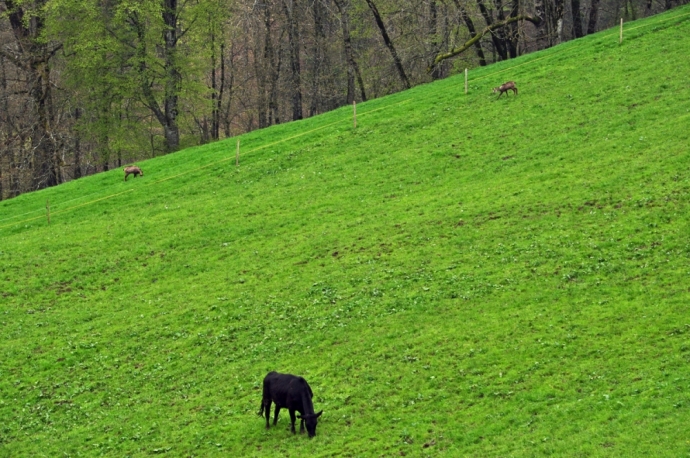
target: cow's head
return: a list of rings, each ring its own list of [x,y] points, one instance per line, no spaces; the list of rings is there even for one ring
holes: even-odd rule
[[[298,415],[297,416],[300,420],[304,420],[309,437],[312,438],[316,435],[316,431],[317,421],[318,417],[324,412],[320,410],[320,412],[312,414]]]

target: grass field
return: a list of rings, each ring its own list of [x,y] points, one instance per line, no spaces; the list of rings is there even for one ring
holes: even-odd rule
[[[235,167],[235,138],[139,163],[146,175],[123,182],[121,169],[0,202],[0,456],[360,456],[630,456],[679,457],[690,453],[690,7],[626,25],[625,42],[619,47],[617,29],[471,72],[469,96],[459,76],[359,105],[357,130],[352,129],[351,107],[241,136],[241,166]],[[303,375],[313,387],[315,409],[324,411],[314,440],[291,435],[285,410],[276,428],[266,431],[258,415],[262,378],[270,369]],[[515,80],[521,95],[496,98],[490,89],[508,80]],[[45,219],[46,199],[51,202],[51,225]]]

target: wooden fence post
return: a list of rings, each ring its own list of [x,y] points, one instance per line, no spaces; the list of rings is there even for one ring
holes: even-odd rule
[[[356,106],[356,102],[357,101],[353,100],[353,125],[356,130],[357,125]]]
[[[468,70],[466,67],[465,72],[465,94],[469,93],[468,92]]]
[[[620,23],[620,32],[619,41],[619,45],[622,44],[623,38],[623,18],[621,18]]]
[[[240,146],[240,140],[238,137],[237,141],[236,154],[236,166],[239,166],[239,162]]]
[[[48,198],[46,203],[47,217],[47,221],[50,226],[50,209],[49,200]]]

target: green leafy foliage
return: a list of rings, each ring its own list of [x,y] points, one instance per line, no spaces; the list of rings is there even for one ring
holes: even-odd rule
[[[185,107],[198,106],[197,116],[211,111],[210,90],[203,79],[209,70],[210,61],[209,54],[216,45],[209,45],[210,35],[218,33],[219,22],[225,17],[220,11],[227,12],[222,1],[208,2],[180,3],[176,14],[180,36],[175,47],[164,52],[166,24],[163,20],[164,5],[162,1],[122,0],[106,4],[97,1],[53,0],[46,7],[47,36],[63,43],[65,53],[69,56],[64,73],[65,82],[75,97],[74,105],[84,109],[86,116],[79,117],[79,129],[83,138],[95,145],[102,159],[112,164],[117,158],[127,163],[133,158],[152,157],[166,150],[165,139],[160,135],[151,136],[151,125],[161,125],[154,113],[154,106],[164,112],[165,97],[175,94],[182,95]],[[179,107],[176,122],[186,134],[197,123],[186,109]],[[197,140],[183,134],[182,145],[187,146]],[[150,97],[146,98],[146,91],[150,91]]]
[[[622,47],[614,30],[473,72],[467,97],[462,78],[452,78],[358,106],[358,129],[351,128],[350,107],[242,136],[241,165],[236,167],[233,139],[140,163],[146,176],[122,181],[122,171],[111,171],[0,203],[0,455],[7,456],[456,456],[684,456],[690,452],[686,434],[690,416],[689,222],[690,9],[685,8],[629,25]],[[288,413],[268,432],[258,416],[261,379],[270,369],[304,375],[312,386],[317,410],[324,410],[315,439],[290,435]],[[490,89],[507,80],[515,80],[521,95],[496,98]],[[46,199],[51,202],[51,225],[42,214]]]

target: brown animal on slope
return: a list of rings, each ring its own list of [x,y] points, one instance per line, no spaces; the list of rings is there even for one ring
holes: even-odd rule
[[[511,81],[505,83],[500,86],[493,89],[493,93],[500,92],[498,99],[504,92],[506,93],[510,90],[512,90],[516,96],[518,94],[518,90],[515,84],[515,82]]]
[[[131,174],[132,174],[136,177],[140,175],[142,176],[144,175],[142,170],[137,166],[128,166],[123,168],[125,175],[124,180],[127,181],[127,177]]]

